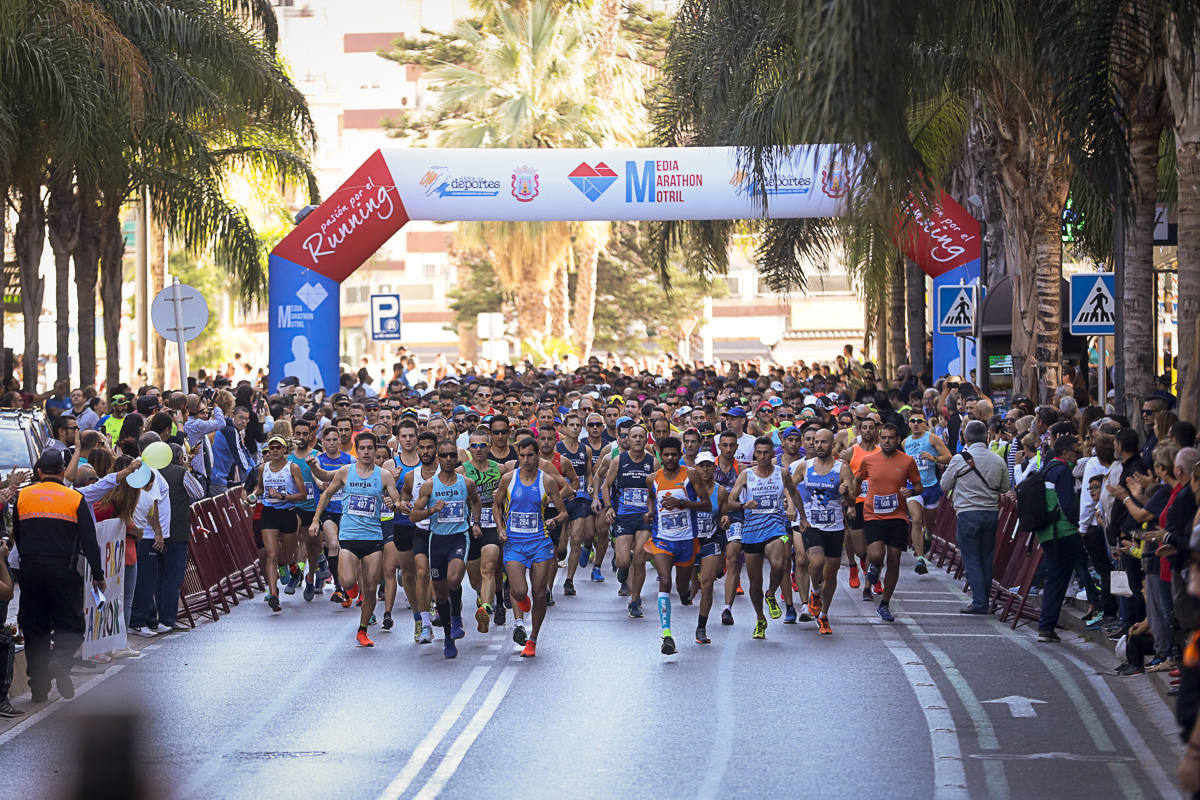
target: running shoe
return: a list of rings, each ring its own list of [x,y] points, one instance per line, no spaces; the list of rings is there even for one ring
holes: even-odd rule
[[[859,571],[857,565],[851,565],[849,573],[849,587],[856,589],[860,587]]]
[[[629,570],[622,568],[616,568],[616,577],[619,583],[623,586],[627,583]]]
[[[274,595],[268,595],[266,600],[273,613],[277,613],[281,611],[281,605],[278,596]]]
[[[506,576],[504,576],[502,580],[502,587],[501,591],[502,597],[502,604],[507,610],[512,608],[510,589]]]
[[[870,584],[878,583],[880,576],[880,565],[872,564],[868,566],[866,573],[866,582]]]
[[[0,718],[5,719],[14,719],[22,716],[26,713],[12,706],[8,698],[0,699]]]
[[[877,608],[877,612],[881,619],[886,622],[894,622],[895,618],[887,604],[881,603]]]
[[[315,596],[315,587],[313,578],[311,575],[306,578],[303,593],[303,597],[306,602],[311,602]]]
[[[921,575],[927,574],[929,571],[926,560],[923,556],[918,558],[914,570],[916,574]]]
[[[493,622],[496,626],[503,626],[506,622],[506,618],[507,616],[505,607],[501,602],[495,606]]]
[[[820,616],[818,619],[818,625],[819,633],[823,635],[832,635],[832,630],[826,616]]]
[[[358,630],[356,637],[356,641],[359,646],[366,647],[373,647],[374,645],[373,641],[368,636],[365,630]]]
[[[811,590],[808,602],[808,610],[809,614],[815,617],[819,617],[821,610],[821,597],[819,593]]]
[[[603,582],[606,580],[604,575],[603,575],[599,566],[594,564],[591,575],[591,580],[594,582]]]
[[[527,633],[524,625],[522,621],[517,621],[514,627],[512,637],[514,642],[518,645],[525,645],[528,639]]]
[[[377,601],[385,601],[385,587],[383,582],[381,581],[377,588]]]
[[[735,596],[743,596],[745,593],[743,588],[739,582],[736,587]]]
[[[517,608],[524,613],[529,613],[532,607],[532,601],[529,595],[527,593],[526,597],[516,602]]]
[[[372,626],[377,624],[377,619],[375,614],[371,614],[368,621],[368,626]]]
[[[814,616],[809,614],[807,611],[802,611],[799,615],[799,622],[809,622],[813,620]]]
[[[353,605],[354,601],[348,594],[342,593],[341,598],[341,606],[344,608],[349,608]]]
[[[423,644],[433,643],[433,636],[432,627],[423,625],[422,628],[418,643]]]
[[[340,590],[335,590],[330,597],[330,602],[342,603],[344,607],[348,607],[347,597],[344,591]]]
[[[863,583],[862,599],[865,601],[873,601],[872,586],[868,583]]]
[[[794,572],[790,576],[792,591],[798,595],[800,591],[796,581]]]
[[[782,615],[782,611],[774,595],[768,594],[765,599],[769,615],[771,619],[778,619]]]
[[[457,640],[465,637],[465,630],[464,630],[461,616],[452,616],[450,622],[451,639]]]
[[[1103,617],[1103,611],[1098,611],[1093,615],[1085,619],[1085,627],[1090,630],[1094,630],[1100,627]]]
[[[491,606],[486,605],[478,607],[475,616],[477,623],[477,629],[479,633],[488,633],[492,612]]]
[[[792,605],[787,605],[785,611],[783,622],[786,624],[796,624],[798,617],[795,607]]]
[[[766,639],[767,622],[765,619],[758,619],[752,634],[752,639]]]
[[[876,581],[871,584],[872,591],[876,595],[883,595],[883,588],[881,582]]]
[[[1060,642],[1061,640],[1054,629],[1040,629],[1038,633],[1038,642]]]
[[[382,630],[387,631],[391,631],[394,625],[394,621],[391,612],[385,612],[382,624]]]
[[[735,623],[730,609],[723,609],[721,616],[721,625],[731,626]]]
[[[520,654],[520,657],[525,658],[529,658],[536,657],[536,641],[533,639],[528,639],[525,643],[523,649]]]
[[[1127,663],[1120,666],[1116,671],[1117,676],[1128,677],[1145,673],[1142,667],[1136,667]]]
[[[698,626],[695,635],[695,641],[699,644],[709,644],[712,642],[707,635],[705,626]]]
[[[316,578],[317,585],[321,586],[333,576],[328,566],[328,562],[323,555],[320,560]]]
[[[590,561],[592,553],[592,545],[588,544],[584,544],[581,548],[579,566],[587,568],[586,567]]]
[[[453,638],[445,639],[444,652],[444,657],[448,659],[453,659],[457,657],[458,651]]]
[[[563,590],[563,594],[566,596],[576,596],[576,591],[572,579],[568,578],[564,581]]]
[[[625,581],[621,581],[619,587],[618,592],[618,596],[625,597],[629,596],[631,593],[630,589]],[[619,575],[618,578],[620,580]]]
[[[688,606],[692,605],[693,597],[692,593],[684,593],[680,592],[680,601],[681,605]]]
[[[423,628],[422,620],[418,619],[414,619],[414,643],[420,643],[421,636]]]
[[[661,652],[664,655],[673,655],[677,653],[677,649],[673,637],[669,635],[665,635],[662,639]]]
[[[628,605],[627,609],[629,618],[644,618],[644,613],[640,601],[631,601]]]
[[[285,594],[294,595],[298,587],[303,578],[303,574],[298,571],[289,575],[287,582],[283,590]]]

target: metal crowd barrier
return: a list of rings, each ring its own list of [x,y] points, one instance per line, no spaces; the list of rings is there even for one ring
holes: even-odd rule
[[[231,605],[239,605],[239,595],[253,599],[256,590],[265,591],[266,585],[261,569],[253,534],[250,512],[241,501],[241,487],[214,497],[200,500],[189,508],[192,533],[186,570],[180,594],[180,613],[193,628],[197,616],[218,619],[219,613],[229,614]]]
[[[1012,629],[1017,628],[1021,620],[1037,620],[1040,609],[1028,606],[1028,596],[1042,556],[1042,550],[1032,532],[1018,530],[1018,519],[1015,493],[1009,493],[1001,496],[993,564],[993,578],[990,590],[990,609],[993,613],[999,610],[1001,622],[1012,616]],[[938,566],[943,568],[957,580],[962,578],[963,568],[956,537],[956,515],[949,497],[943,497],[937,506],[929,557],[937,559]]]

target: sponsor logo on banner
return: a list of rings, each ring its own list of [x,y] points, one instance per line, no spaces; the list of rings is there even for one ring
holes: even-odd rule
[[[453,197],[497,197],[501,189],[501,181],[477,176],[454,176],[447,166],[430,166],[419,181],[419,185],[424,189],[426,196],[436,196],[440,198]]]
[[[826,169],[822,170],[822,191],[828,196],[835,199],[845,196],[849,190],[845,163],[833,159]]]
[[[626,161],[626,203],[683,203],[687,198],[689,189],[703,187],[703,173],[682,171],[677,160],[646,160],[641,162],[633,161]]]
[[[514,170],[511,180],[512,196],[520,202],[530,202],[539,195],[539,177],[536,169],[525,165]]]
[[[593,167],[585,162],[581,162],[568,176],[571,182],[589,201],[594,202],[607,191],[617,179],[618,174],[603,162],[597,162]]]
[[[761,187],[751,174],[743,170],[736,170],[731,177],[729,183],[737,188],[737,193],[753,196],[762,192],[769,196],[790,195],[804,195],[809,193],[812,187],[812,177],[798,175],[778,174],[767,176]]]
[[[893,237],[906,255],[919,265],[924,272],[932,277],[937,277],[950,270],[980,258],[981,252],[980,224],[969,213],[943,191],[939,190],[937,203],[925,203],[924,210],[914,195],[901,208],[897,234]]]
[[[291,233],[271,252],[302,268],[306,268],[335,281],[341,281],[358,267],[409,219],[381,151],[375,151],[356,172],[323,203],[302,219]]]
[[[322,285],[306,282],[296,291],[296,297],[301,304],[282,304],[277,307],[277,327],[282,329],[301,328],[313,320],[315,311],[324,301],[328,297],[328,293]]]

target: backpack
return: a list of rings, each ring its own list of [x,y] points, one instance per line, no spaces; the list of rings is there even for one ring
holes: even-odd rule
[[[1047,489],[1043,477],[1043,470],[1039,470],[1036,474],[1029,476],[1019,484],[1016,490],[1018,518],[1018,529],[1024,531],[1038,532],[1057,522],[1061,517],[1061,512],[1056,501],[1053,510],[1048,509]]]

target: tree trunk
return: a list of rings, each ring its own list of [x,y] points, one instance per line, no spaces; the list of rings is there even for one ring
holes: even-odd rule
[[[892,373],[891,377],[895,377],[900,365],[907,363],[905,297],[906,293],[904,255],[898,252],[889,274],[889,296],[887,325],[888,331],[888,360]]]
[[[1062,201],[1057,207],[1059,211],[1048,217],[1043,215],[1039,221],[1035,251],[1037,304],[1033,354],[1036,362],[1035,386],[1043,402],[1050,402],[1055,388],[1061,383],[1062,368],[1061,293],[1062,267],[1061,212],[1067,195],[1064,190]]]
[[[473,362],[479,359],[479,338],[476,326],[473,321],[468,324],[460,323],[455,327],[458,340],[458,358]],[[469,286],[471,270],[466,259],[460,254],[452,254],[456,268],[456,285],[461,288]]]
[[[80,222],[80,200],[74,188],[70,170],[56,169],[51,173],[47,213],[49,241],[54,255],[56,280],[55,287],[57,380],[70,380],[72,356],[69,341],[70,317],[70,290],[69,279],[71,256],[77,245]]]
[[[1178,413],[1181,419],[1195,421],[1200,417],[1200,78],[1200,50],[1193,46],[1183,47],[1178,31],[1172,23],[1169,37],[1166,79],[1174,125],[1178,181],[1178,298],[1177,315],[1179,335],[1177,350],[1178,380],[1175,392],[1178,398]]]
[[[919,376],[925,369],[925,360],[926,338],[925,323],[926,319],[925,274],[914,261],[906,259],[905,271],[908,359],[914,373]]]
[[[523,280],[514,293],[517,318],[516,333],[519,344],[518,347],[523,346],[526,339],[540,340],[546,331],[548,304],[548,284],[539,276],[527,275],[528,280]]]
[[[884,385],[886,390],[891,370],[891,366],[888,360],[888,333],[886,303],[886,297],[880,296],[874,303],[872,318],[876,353],[875,372],[878,382]]]
[[[595,334],[594,317],[598,260],[600,251],[600,244],[586,239],[582,244],[578,267],[575,291],[573,318],[573,338],[581,362],[586,362],[590,355]]]
[[[21,275],[21,298],[25,335],[24,353],[22,363],[24,392],[37,392],[39,346],[39,325],[44,293],[44,280],[40,276],[40,263],[46,235],[46,223],[45,208],[41,195],[41,187],[38,182],[30,180],[20,187],[18,198],[18,218],[15,233],[14,247]]]
[[[555,271],[551,288],[550,307],[550,335],[555,338],[566,341],[569,336],[569,321],[570,305],[568,263],[561,263]]]
[[[148,228],[149,242],[149,259],[150,280],[149,295],[146,300],[148,314],[150,303],[166,285],[168,256],[166,238],[166,232],[157,216],[151,210]],[[153,343],[153,360],[152,383],[160,388],[166,385],[166,339],[160,335],[150,325],[150,333]]]
[[[100,288],[106,356],[105,384],[109,394],[120,381],[120,334],[123,274],[124,236],[121,229],[120,204],[115,202],[106,202],[102,211],[100,244],[101,250]]]
[[[94,386],[97,381],[96,368],[96,313],[97,283],[100,253],[100,209],[93,193],[81,187],[79,232],[74,252],[80,379],[80,387]]]
[[[1154,393],[1155,351],[1153,321],[1156,310],[1154,299],[1153,236],[1157,194],[1158,145],[1162,123],[1158,121],[1149,124],[1137,119],[1130,128],[1129,139],[1135,182],[1133,189],[1133,217],[1125,227],[1125,263],[1123,284],[1116,299],[1123,316],[1121,346],[1124,357],[1124,379],[1119,391],[1124,393],[1126,409],[1138,409],[1143,399]],[[1133,414],[1134,426],[1144,433],[1141,414]]]

